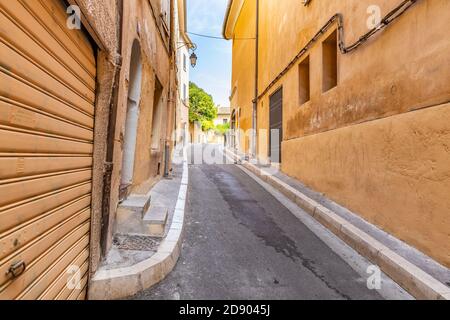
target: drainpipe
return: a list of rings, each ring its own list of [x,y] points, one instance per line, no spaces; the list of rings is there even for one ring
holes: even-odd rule
[[[111,190],[111,180],[113,168],[113,163],[116,128],[116,123],[119,99],[120,74],[122,65],[122,31],[124,4],[123,0],[116,0],[116,5],[118,10],[117,17],[118,24],[116,29],[117,35],[117,50],[114,57],[114,71],[112,92],[110,102],[107,141],[107,147],[105,163],[104,184],[103,191],[102,208],[101,247],[103,256],[107,255],[110,218]]]
[[[168,109],[166,135],[164,153],[164,177],[169,179],[171,168],[171,156],[170,149],[171,151],[171,146],[170,142],[172,137],[173,125],[177,122],[174,120],[175,108],[174,82],[175,76],[175,60],[176,46],[175,35],[176,37],[175,28],[175,5],[174,0],[170,0],[170,28],[169,51],[170,57],[169,86],[169,90]]]
[[[255,97],[253,103],[253,141],[252,152],[255,159],[257,155],[257,123],[258,117],[257,113],[258,101],[258,90],[259,68],[259,0],[256,0],[256,29],[255,42],[256,40],[255,47]]]

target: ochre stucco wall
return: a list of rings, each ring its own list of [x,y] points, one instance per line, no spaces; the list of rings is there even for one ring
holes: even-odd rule
[[[283,145],[283,170],[316,190],[323,192],[329,197],[401,239],[414,246],[450,267],[450,103],[440,106],[407,113],[302,138],[286,141]]]
[[[322,41],[335,30],[329,30],[309,51],[311,100],[300,106],[298,62],[273,87],[258,103],[258,129],[267,129],[269,125],[269,96],[279,88],[283,87],[283,156],[282,171],[300,180],[316,190],[325,193],[335,201],[348,207],[375,224],[430,255],[446,265],[450,265],[449,254],[450,233],[448,192],[450,163],[448,145],[450,125],[448,114],[450,95],[450,39],[446,36],[447,24],[450,18],[450,1],[442,0],[429,1],[419,0],[411,9],[382,32],[351,54],[338,54],[338,86],[326,92],[322,91]],[[383,0],[313,1],[307,8],[299,1],[284,1],[260,1],[259,90],[260,94],[332,16],[339,12],[344,16],[345,44],[350,44],[367,31],[368,6],[379,5],[383,17],[401,1]],[[241,107],[243,116],[240,128],[251,129],[251,102],[254,97],[254,51],[251,47],[252,41],[234,40],[233,45],[233,85],[237,90],[231,101],[232,108]],[[245,1],[235,32],[235,37],[254,36],[255,6],[253,1]],[[267,160],[268,136],[260,133],[258,144],[258,155],[261,160]]]
[[[133,42],[138,40],[141,48],[141,58],[143,69],[139,110],[139,118],[134,171],[132,188],[134,192],[146,193],[153,184],[158,162],[163,163],[162,149],[156,153],[151,153],[149,140],[151,136],[153,107],[153,90],[156,77],[164,89],[162,94],[164,98],[163,109],[165,114],[162,118],[160,136],[164,138],[168,123],[166,114],[169,110],[167,97],[169,88],[170,74],[170,57],[165,36],[161,35],[159,26],[155,20],[148,0],[124,0],[123,23],[124,27],[122,39],[122,66],[120,78],[119,96],[114,153],[114,168],[112,176],[110,210],[110,224],[108,240],[110,243],[115,225],[115,215],[119,201],[119,190],[121,182],[121,172],[123,157],[123,144],[124,140],[128,93],[130,74],[130,65]],[[155,13],[160,11],[158,0],[153,0]]]
[[[244,132],[252,128],[252,101],[254,97],[255,79],[255,21],[256,17],[255,12],[256,0],[245,0],[236,28],[233,44],[232,84],[232,88],[236,88],[232,97],[231,103],[232,109],[241,110],[238,125]],[[249,137],[241,133],[239,144],[242,152],[249,152]]]
[[[105,47],[105,50],[114,56],[118,44],[116,30],[118,8],[116,8],[116,0],[69,0],[70,3],[73,2],[80,6],[82,13],[84,13],[89,22],[89,25],[94,29],[96,34]]]
[[[338,87],[322,93],[322,46],[320,42],[324,40],[331,30],[308,52],[311,66],[311,101],[303,105],[299,105],[298,74],[298,63],[282,78],[264,98],[262,102],[267,105],[270,94],[283,85],[284,139],[290,139],[316,133],[434,105],[450,101],[450,42],[445,35],[446,24],[450,16],[450,2],[441,0],[433,1],[421,0],[404,15],[379,35],[352,53],[346,55],[338,54]],[[351,1],[312,1],[310,7],[288,4],[291,2],[261,2],[261,13],[260,58],[259,67],[260,71],[259,92],[263,91],[268,85],[330,17],[339,11],[344,16],[345,40],[348,45],[367,31],[366,20],[369,16],[366,12],[367,6],[375,4],[380,5],[383,15],[397,4],[392,1],[349,0]],[[260,102],[258,115],[269,111]],[[239,61],[243,62],[248,58],[236,52]],[[290,41],[279,41],[284,38]]]

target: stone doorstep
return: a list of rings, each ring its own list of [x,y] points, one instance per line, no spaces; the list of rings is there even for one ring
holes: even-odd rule
[[[335,213],[319,204],[314,200],[297,190],[289,186],[274,176],[266,175],[256,166],[247,161],[243,161],[243,167],[252,172],[282,193],[290,198],[295,194],[295,203],[346,243],[369,260],[379,265],[382,270],[411,294],[418,299],[441,300],[450,300],[450,288],[419,268],[380,243],[372,237]],[[231,151],[225,151],[235,157],[237,156]]]
[[[165,233],[165,229],[168,217],[168,209],[164,207],[158,207],[154,206],[156,207],[151,207],[144,217],[143,222],[148,229],[150,235],[157,237],[163,237]]]
[[[147,223],[152,224],[156,224],[165,225],[167,221],[168,215],[168,208],[164,207],[156,206],[152,206],[147,212],[145,215],[143,220]]]
[[[164,225],[159,225],[151,224],[147,226],[148,234],[153,237],[159,238],[163,238],[165,233],[165,229]]]
[[[121,233],[126,234],[130,233],[148,235],[148,231],[145,225],[142,220],[149,207],[150,207],[151,199],[150,193],[146,195],[131,195],[124,201],[118,206],[117,213],[117,218],[116,233]]]
[[[115,233],[122,234],[146,234],[145,230],[143,226],[141,215],[132,210],[119,207],[117,211],[117,221],[115,229]]]

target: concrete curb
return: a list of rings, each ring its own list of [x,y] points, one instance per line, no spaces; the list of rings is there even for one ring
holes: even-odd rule
[[[151,287],[164,279],[174,268],[180,256],[183,238],[185,209],[189,179],[187,155],[184,151],[183,160],[183,171],[180,189],[171,226],[167,235],[160,245],[157,252],[150,258],[132,266],[108,270],[99,270],[94,276],[91,282],[89,290],[89,300],[108,300],[119,299],[129,297]]]
[[[370,261],[378,265],[380,269],[417,299],[438,300],[450,300],[450,288],[434,278],[430,275],[405,259],[386,246],[335,213],[274,176],[266,173],[261,169],[247,161],[243,160],[232,151],[226,149],[225,152],[235,160],[239,160],[242,166],[282,193],[319,222],[354,249]]]

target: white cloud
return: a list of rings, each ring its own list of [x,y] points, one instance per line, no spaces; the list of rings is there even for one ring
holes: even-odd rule
[[[224,16],[228,0],[188,0],[188,14],[189,18],[188,31],[192,32],[201,33],[206,33],[210,35],[220,36],[221,34]]]

